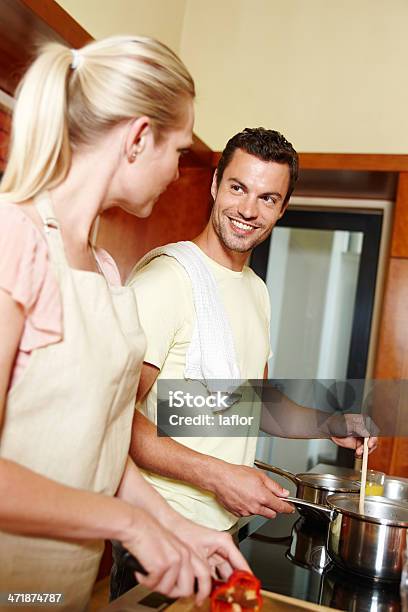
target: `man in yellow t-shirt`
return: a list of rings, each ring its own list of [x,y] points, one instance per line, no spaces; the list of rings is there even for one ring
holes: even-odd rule
[[[273,519],[278,512],[292,512],[293,508],[283,498],[289,493],[264,473],[253,467],[257,437],[206,437],[182,438],[158,437],[154,424],[157,419],[157,380],[183,380],[187,354],[196,320],[191,282],[183,266],[172,257],[161,254],[132,275],[128,281],[133,286],[138,305],[140,319],[147,338],[147,347],[138,392],[138,403],[133,425],[130,454],[150,482],[178,512],[196,522],[215,529],[226,530],[236,523],[239,517],[257,514]],[[275,130],[246,129],[229,140],[222,154],[212,182],[211,192],[214,202],[210,219],[202,233],[194,240],[215,280],[220,298],[231,328],[236,356],[242,379],[261,379],[267,376],[267,361],[271,353],[269,343],[270,308],[268,291],[265,284],[246,264],[252,249],[266,239],[286,209],[298,176],[298,156],[290,143]],[[318,437],[310,426],[310,410],[297,407],[296,417],[290,420],[285,437]],[[133,573],[124,571],[118,556],[113,572],[113,593],[117,596],[131,587],[134,582]],[[360,450],[361,440],[349,436],[335,441],[343,446]],[[260,425],[267,433],[276,434],[263,417]],[[305,422],[308,435],[298,433]]]

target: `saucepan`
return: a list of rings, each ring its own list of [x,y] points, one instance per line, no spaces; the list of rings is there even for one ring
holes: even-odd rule
[[[261,469],[275,473],[284,477],[290,480],[297,485],[296,498],[308,501],[318,505],[326,505],[326,500],[328,495],[336,493],[355,493],[359,492],[359,484],[353,482],[346,478],[328,474],[306,473],[294,474],[285,470],[268,464],[255,459],[255,466]],[[314,511],[313,505],[310,507],[306,506],[298,509],[299,513],[309,520],[322,524],[322,513]]]
[[[404,501],[408,501],[408,479],[391,476],[386,476],[384,484],[384,491],[383,496],[393,500]]]
[[[364,514],[359,514],[359,494],[333,494],[326,497],[326,505],[314,504],[302,499],[289,497],[285,500],[293,504],[298,509],[312,508],[314,512],[330,519],[327,537],[327,552],[334,563],[346,570],[380,581],[400,581],[407,539],[408,519],[408,504],[404,504],[382,497],[365,497]]]
[[[308,569],[313,568],[313,570],[321,574],[325,571],[327,567],[332,565],[332,562],[328,555],[326,547],[326,533],[318,529],[303,517],[296,521],[292,527],[288,550],[285,556],[295,564]]]

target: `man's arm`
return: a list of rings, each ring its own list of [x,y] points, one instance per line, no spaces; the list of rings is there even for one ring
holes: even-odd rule
[[[281,500],[289,493],[265,474],[255,468],[232,464],[195,451],[168,437],[158,437],[156,427],[136,409],[133,422],[130,455],[139,467],[166,477],[184,482],[212,492],[220,503],[228,510],[238,516],[247,516],[253,514],[260,514],[269,518],[275,517],[277,512],[293,512],[293,507]],[[153,385],[159,373],[158,368],[144,362],[142,369],[138,397],[142,401]]]
[[[367,430],[364,416],[360,414],[342,414],[334,413],[330,415],[316,409],[299,405],[277,389],[271,386],[265,386],[263,391],[260,429],[270,435],[286,438],[311,439],[329,438],[339,446],[355,450],[356,456],[363,455],[363,438],[371,436],[368,443],[370,452],[376,448],[378,440]],[[267,364],[264,371],[264,379],[267,379],[268,371]]]
[[[144,401],[149,392],[152,388],[160,372],[159,368],[149,363],[143,362],[136,398],[136,402],[140,402]]]

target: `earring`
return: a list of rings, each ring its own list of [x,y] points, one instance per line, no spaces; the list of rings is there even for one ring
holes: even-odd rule
[[[129,162],[131,163],[135,162],[137,156],[137,152],[138,151],[134,150],[133,151],[129,157]]]

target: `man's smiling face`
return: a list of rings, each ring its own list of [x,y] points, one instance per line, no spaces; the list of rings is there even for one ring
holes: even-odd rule
[[[250,251],[257,245],[267,238],[276,223],[282,216],[286,207],[284,203],[289,186],[290,172],[287,164],[270,161],[264,161],[238,148],[224,171],[221,182],[218,188],[215,174],[212,185],[211,191],[214,201],[211,218],[213,229],[225,247],[233,251],[240,252]]]

